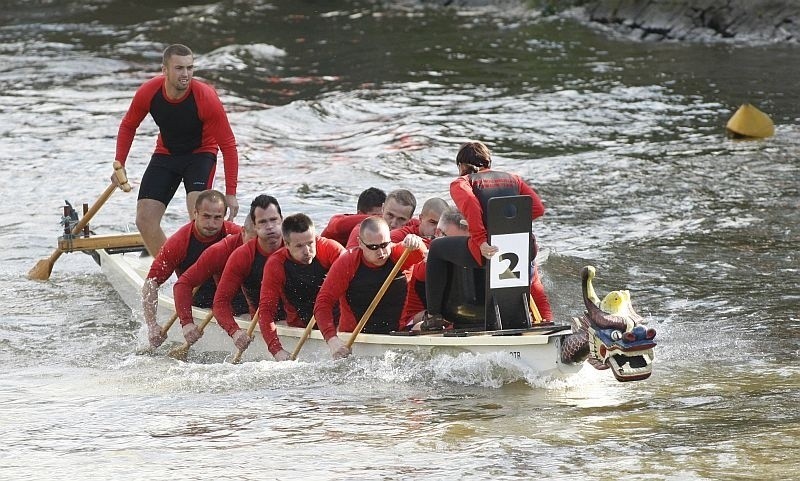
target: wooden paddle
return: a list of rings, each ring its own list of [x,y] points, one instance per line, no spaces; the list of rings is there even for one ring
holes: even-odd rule
[[[178,317],[177,311],[175,314],[173,314],[161,328],[160,330],[162,338],[166,336],[169,330],[174,323]],[[150,345],[146,347],[141,349],[136,352],[137,355],[151,354],[155,352],[156,348]]]
[[[410,253],[411,249],[406,247],[403,253],[389,274],[376,295],[352,333],[346,344],[347,348],[351,348],[357,337],[366,324],[387,290]]]
[[[304,331],[295,348],[291,354],[290,359],[292,360],[296,360],[298,354],[306,341],[310,335],[316,323],[316,320],[314,316],[312,316]]]
[[[529,302],[530,308],[533,314],[534,318],[536,324],[540,324],[544,321],[533,298],[530,294],[529,296]]]
[[[82,217],[72,230],[72,235],[78,235],[109,198],[117,187],[117,183],[112,182],[105,190],[94,204]],[[40,260],[28,273],[29,279],[36,280],[48,280],[51,274],[52,270],[54,264],[64,252],[61,248],[57,248],[49,258]],[[124,168],[120,162],[116,161],[113,163],[115,176],[120,188],[128,193],[131,189],[126,176]]]
[[[161,335],[162,337],[166,337],[167,334],[171,327],[178,318],[179,316],[177,310],[166,322],[160,329]],[[152,346],[148,345],[147,347],[136,352],[138,355],[147,354],[152,354],[156,348]],[[194,296],[200,288],[202,286],[196,286],[192,292],[192,296]]]
[[[173,358],[179,360],[185,361],[187,357],[189,350],[191,346],[188,342],[184,342],[181,346],[176,347],[169,351],[168,355]],[[213,318],[213,310],[206,315],[206,316],[200,323],[197,329],[202,334],[205,328]],[[162,328],[162,332],[164,332],[164,328]],[[165,327],[168,330],[167,324]],[[174,322],[174,319],[171,321]],[[171,326],[171,323],[168,324]]]
[[[246,331],[248,337],[252,337],[254,331],[259,319],[259,313],[257,309]],[[231,361],[234,365],[239,363],[244,352],[244,350],[238,350],[234,356]]]

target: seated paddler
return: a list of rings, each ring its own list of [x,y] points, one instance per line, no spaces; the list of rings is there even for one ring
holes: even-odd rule
[[[342,332],[352,332],[376,296],[406,248],[411,249],[410,253],[383,295],[362,331],[366,333],[386,334],[402,329],[400,318],[406,295],[407,286],[406,277],[402,271],[421,261],[426,250],[423,239],[413,234],[407,235],[402,243],[391,243],[389,226],[383,218],[375,216],[364,219],[359,229],[358,248],[348,250],[334,262],[323,283],[315,302],[314,315],[320,330],[329,347],[334,358],[346,357],[351,351],[337,335],[337,328],[334,322],[334,308],[338,300],[340,307],[340,316],[338,330]]]
[[[240,234],[241,227],[224,219],[227,209],[226,198],[221,192],[214,190],[205,190],[197,196],[191,222],[183,226],[167,239],[155,257],[143,286],[142,293],[143,312],[151,346],[158,347],[166,338],[157,322],[158,289],[175,273],[179,276],[193,265],[204,251],[230,234]],[[215,283],[210,279],[199,288],[193,297],[193,304],[199,307],[211,307],[215,291]]]

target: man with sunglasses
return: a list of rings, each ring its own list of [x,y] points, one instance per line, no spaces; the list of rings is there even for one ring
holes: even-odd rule
[[[398,261],[406,248],[413,250],[401,267],[404,271],[422,260],[427,250],[423,241],[418,235],[408,234],[401,244],[392,244],[388,224],[383,218],[374,216],[366,219],[361,224],[358,237],[359,247],[346,252],[334,262],[317,296],[314,311],[318,326],[335,359],[349,356],[350,350],[337,335],[337,329],[334,323],[334,307],[339,301],[340,313],[338,331],[343,332],[352,332]],[[406,296],[406,277],[401,271],[397,273],[363,329],[364,333],[386,334],[401,329],[400,316]]]

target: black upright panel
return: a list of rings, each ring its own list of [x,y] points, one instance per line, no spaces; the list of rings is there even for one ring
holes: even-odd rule
[[[486,260],[486,291],[485,316],[487,329],[516,329],[530,327],[529,295],[530,283],[532,199],[528,196],[512,196],[510,197],[496,197],[489,200],[487,212],[487,228],[490,244],[499,248],[499,252],[490,260]]]

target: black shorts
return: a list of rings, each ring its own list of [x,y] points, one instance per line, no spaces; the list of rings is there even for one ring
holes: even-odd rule
[[[216,166],[216,155],[209,153],[192,153],[177,155],[153,154],[149,164],[142,178],[139,190],[138,199],[153,199],[168,205],[176,192],[179,185],[183,181],[186,192],[202,191],[210,188],[213,183]]]

